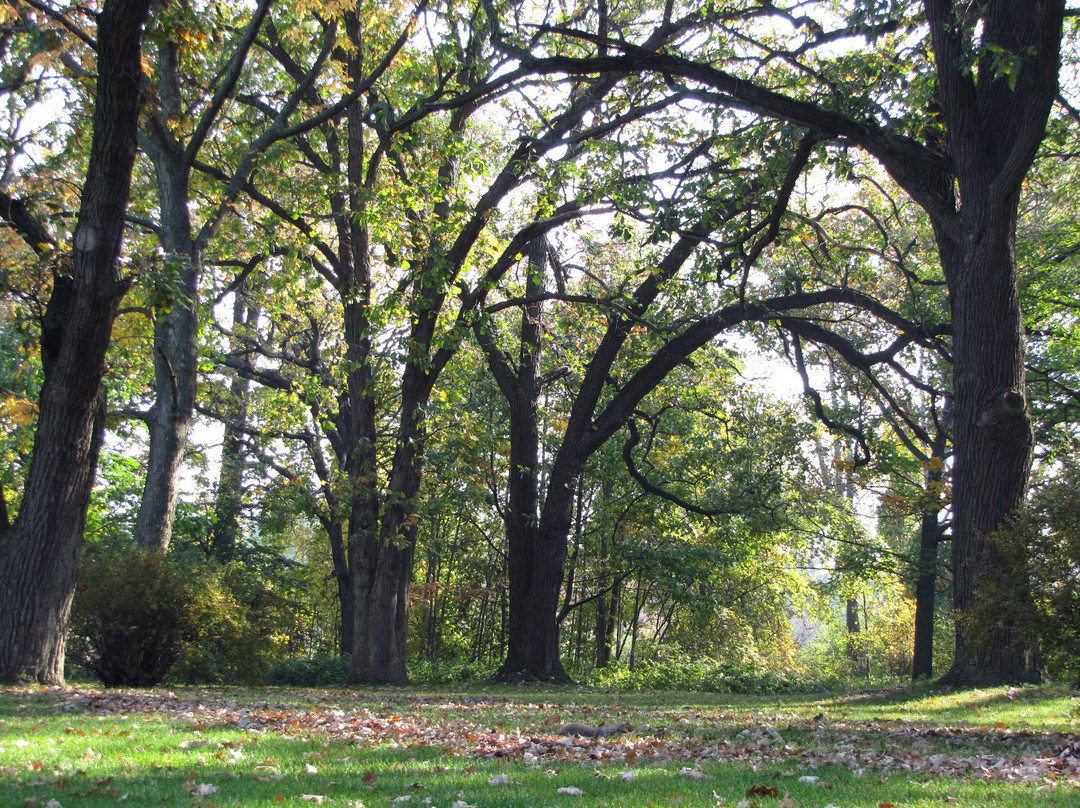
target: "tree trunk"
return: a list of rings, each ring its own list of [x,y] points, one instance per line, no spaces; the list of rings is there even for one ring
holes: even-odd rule
[[[950,439],[943,425],[952,424],[952,400],[947,398],[942,411],[941,420],[930,446],[930,458],[924,474],[924,495],[927,501],[921,513],[918,558],[916,571],[912,679],[916,681],[933,676],[933,656],[939,547],[945,536],[940,520],[941,502],[939,490],[945,477],[945,453]]]
[[[52,312],[61,318],[55,353],[42,359],[47,363],[33,452],[20,511],[15,524],[0,535],[0,682],[62,683],[65,633],[101,438],[105,400],[102,384],[105,356],[117,307],[129,286],[118,270],[117,259],[120,251],[134,159],[142,80],[140,39],[150,0],[106,0],[98,19],[98,81],[90,158],[74,240],[70,301]]]
[[[134,545],[146,551],[164,552],[170,543],[179,489],[179,476],[194,412],[197,384],[197,297],[202,258],[193,238],[189,207],[190,197],[190,170],[183,147],[167,129],[152,126],[142,142],[155,167],[161,213],[160,241],[166,255],[155,306],[159,311],[154,324],[154,403],[145,420],[150,434],[146,476],[133,538]],[[178,84],[175,59],[167,58],[175,46],[168,43],[162,46],[159,68],[172,84]]]
[[[225,562],[235,559],[242,540],[240,519],[243,505],[243,475],[245,467],[245,444],[250,394],[250,380],[240,373],[232,379],[224,409],[226,415],[224,427],[219,478],[214,507],[214,519],[210,537],[210,549],[215,558]],[[239,333],[256,325],[260,309],[251,302],[246,283],[240,283],[234,294],[232,326],[234,334],[230,341],[230,353],[243,351]]]
[[[267,15],[271,0],[259,0],[237,45],[213,84],[214,97],[199,99],[199,104],[182,98],[180,44],[174,40],[162,41],[158,48],[155,102],[160,105],[150,110],[140,139],[154,166],[159,195],[161,245],[166,253],[166,263],[158,279],[156,308],[166,310],[154,323],[155,403],[145,418],[150,434],[146,479],[133,539],[136,546],[146,550],[165,552],[171,540],[179,489],[179,476],[193,420],[198,387],[198,289],[207,247],[257,163],[256,157],[274,141],[263,134],[241,161],[222,198],[210,211],[197,235],[192,228],[191,170],[227,99],[233,94],[254,39]],[[189,138],[180,139],[173,123],[196,108],[202,113]]]
[[[988,187],[983,207],[975,195],[964,205],[969,232],[975,233],[962,275],[952,283],[955,317],[954,353],[955,459],[953,502],[955,525],[953,536],[954,606],[958,614],[956,654],[946,681],[974,685],[985,685],[1038,680],[1038,672],[1029,668],[1028,650],[1018,638],[1012,616],[1003,614],[987,643],[970,644],[966,622],[970,609],[979,602],[979,587],[987,580],[1017,579],[1025,570],[1012,568],[994,548],[989,535],[1004,525],[1024,503],[1033,437],[1025,396],[1024,348],[1013,246],[1016,198],[992,206]]]
[[[972,608],[980,605],[980,585],[989,579],[1015,580],[1025,572],[1011,567],[988,539],[1024,504],[1033,438],[1026,398],[1025,347],[1014,246],[1018,204],[1023,182],[1045,133],[1046,118],[1056,95],[1064,5],[1061,0],[1034,0],[1025,4],[995,3],[986,6],[981,39],[995,48],[984,48],[974,75],[962,65],[966,46],[958,11],[949,0],[926,0],[927,17],[933,42],[942,111],[961,204],[958,217],[937,217],[935,225],[953,305],[954,425],[953,543],[954,605],[958,615],[954,664],[944,680],[957,684],[986,685],[1035,680],[1039,675],[1010,615],[1002,615],[986,642],[970,643],[967,622]],[[1001,72],[996,51],[1018,55],[1009,75]]]
[[[509,405],[510,439],[507,504],[504,517],[508,546],[509,614],[507,658],[494,676],[501,681],[537,680],[566,682],[570,681],[560,661],[560,632],[557,618],[559,597],[562,588],[574,496],[572,484],[564,490],[565,532],[561,535],[544,534],[539,517],[540,458],[539,403],[541,392],[542,304],[536,300],[543,289],[543,274],[549,245],[544,237],[534,240],[529,247],[525,297],[533,302],[523,305],[520,323],[518,368],[516,374],[487,327],[479,325],[474,329],[493,375]]]
[[[845,606],[845,615],[846,629],[849,637],[860,634],[861,632],[858,609],[859,605],[857,599],[853,597],[849,597],[846,601]],[[858,652],[856,647],[853,646],[853,659],[857,657]]]
[[[933,649],[936,601],[938,550],[941,539],[941,529],[938,520],[938,509],[925,509],[921,516],[919,552],[915,588],[915,608],[912,675],[913,682],[933,676]]]
[[[369,523],[377,526],[378,534],[362,523],[350,521],[350,569],[353,603],[353,653],[350,680],[359,683],[407,684],[408,680],[406,665],[408,616],[416,541],[416,526],[420,518],[413,512],[422,477],[422,451],[425,441],[422,412],[431,390],[425,366],[416,361],[407,363],[401,383],[401,420],[394,440],[395,450],[387,483],[388,493],[382,505],[382,517]],[[369,494],[361,501],[366,512]],[[415,326],[411,336],[418,337]]]
[[[605,668],[611,660],[611,644],[617,606],[617,586],[612,586],[610,593],[602,593],[597,599],[597,605],[595,627],[595,668]],[[596,585],[601,591],[611,585],[611,576],[608,568],[610,560],[608,533],[601,531],[599,554],[597,561],[600,569]]]
[[[406,664],[406,634],[408,618],[408,598],[412,578],[413,542],[405,540],[399,547],[397,537],[392,535],[385,541],[371,541],[369,536],[351,537],[357,561],[353,574],[353,616],[354,620],[350,682],[360,684],[384,684],[403,685],[408,683]]]
[[[503,681],[537,680],[567,683],[571,681],[560,660],[560,630],[556,619],[566,554],[566,534],[557,531],[544,534],[534,529],[525,536],[509,537],[510,602],[507,657],[494,678]]]
[[[351,655],[353,651],[355,617],[356,611],[353,604],[353,591],[350,581],[350,575],[343,526],[340,521],[327,520],[322,522],[330,543],[333,572],[338,598],[341,628],[339,652],[342,656]]]

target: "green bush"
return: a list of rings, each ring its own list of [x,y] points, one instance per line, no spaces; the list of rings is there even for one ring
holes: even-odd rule
[[[220,595],[202,603],[196,641],[185,646],[182,654],[169,676],[170,681],[188,684],[237,684],[256,685],[264,682],[269,671],[287,650],[297,631],[297,607],[282,593],[273,578],[264,576],[240,563],[231,563],[214,569],[220,584]]]
[[[417,683],[432,685],[487,681],[493,678],[497,665],[459,658],[450,660],[419,660],[412,662],[409,666],[410,679]]]
[[[991,544],[1007,565],[1019,574],[998,576],[983,581],[981,602],[987,604],[984,610],[973,609],[965,617],[970,638],[976,643],[1007,613],[1017,625],[1017,641],[1028,647],[1038,647],[1046,674],[1054,680],[1080,686],[1080,471],[1069,469],[1044,486],[1034,498],[1030,509],[1019,517],[1011,527],[994,534]]]
[[[695,659],[671,649],[636,666],[632,670],[621,661],[593,671],[589,678],[590,683],[604,688],[622,690],[685,690],[722,693],[757,694],[819,692],[838,689],[841,685],[839,681],[750,663],[740,664],[716,661],[708,658]]]
[[[234,611],[235,603],[210,568],[157,553],[123,549],[93,548],[83,559],[71,614],[69,647],[73,662],[93,673],[107,686],[152,686],[161,682],[186,650],[214,625]]]
[[[317,656],[312,658],[285,660],[277,663],[266,673],[266,683],[273,685],[303,687],[324,687],[341,686],[347,683],[350,667],[350,657],[328,656]]]

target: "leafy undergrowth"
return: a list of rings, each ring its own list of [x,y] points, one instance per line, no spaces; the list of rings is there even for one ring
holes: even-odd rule
[[[884,806],[1064,806],[1080,804],[1080,696],[1040,687],[939,693],[926,687],[828,698],[735,698],[687,693],[611,694],[564,689],[492,688],[468,691],[331,691],[194,689],[138,691],[0,689],[0,806],[38,805],[47,808],[114,806],[267,806],[320,804],[353,808],[531,808],[535,806],[638,808],[673,806],[791,808],[880,808]],[[567,721],[596,723],[630,721],[634,730],[599,741],[562,739],[553,732]]]

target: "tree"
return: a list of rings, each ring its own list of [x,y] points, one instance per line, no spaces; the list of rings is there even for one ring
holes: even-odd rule
[[[901,361],[869,374],[829,349],[810,353],[797,338],[786,338],[783,332],[768,335],[799,373],[811,414],[833,433],[834,446],[850,444],[838,466],[863,478],[862,488],[872,488],[879,479],[886,483],[880,514],[895,522],[909,515],[918,515],[917,546],[909,562],[891,572],[913,583],[916,600],[913,677],[922,679],[931,675],[939,546],[950,537],[941,519],[949,500],[950,487],[946,478],[950,447],[951,401],[946,393],[951,359],[944,340],[933,345],[931,350],[911,349]],[[874,287],[876,297],[917,321],[947,309],[946,288],[927,221],[870,160],[846,156],[842,165],[848,176],[863,180],[853,189],[851,180],[837,182],[838,188],[802,202],[784,247],[770,258],[773,273],[811,283],[832,277],[832,283]],[[880,337],[875,328],[852,323],[842,331],[865,351]]]
[[[224,562],[236,558],[242,543],[241,515],[244,497],[243,479],[245,466],[245,441],[247,437],[251,392],[249,379],[235,374],[223,395],[224,433],[222,443],[219,479],[215,495],[213,523],[210,540],[213,555]],[[242,281],[234,292],[231,327],[232,331],[229,347],[230,353],[244,351],[243,336],[253,331],[257,325],[259,310],[251,301],[247,283]]]
[[[45,371],[32,459],[19,512],[13,524],[0,524],[0,681],[56,683],[63,681],[64,638],[104,420],[105,402],[101,383],[113,319],[130,282],[117,265],[136,149],[136,132],[142,97],[141,38],[150,0],[105,0],[98,18],[96,45],[98,76],[91,151],[72,248],[70,276],[58,275],[43,325],[42,355]]]
[[[773,322],[805,339],[831,344],[865,368],[887,362],[914,340],[932,340],[932,333],[863,295],[841,286],[812,293],[799,291],[756,297],[747,277],[759,254],[778,236],[778,224],[816,146],[814,137],[786,144],[789,151],[763,171],[756,161],[759,131],[751,128],[724,138],[714,134],[692,160],[678,164],[701,183],[702,193],[679,200],[686,206],[667,205],[651,233],[664,247],[653,254],[642,249],[643,269],[635,263],[628,277],[607,278],[602,262],[586,271],[603,289],[590,295],[569,295],[563,290],[544,291],[545,296],[591,303],[601,313],[587,343],[579,340],[575,384],[569,409],[539,496],[541,476],[534,462],[536,429],[521,422],[537,417],[528,400],[539,391],[532,362],[539,341],[534,329],[536,294],[512,300],[524,309],[521,350],[515,378],[503,349],[481,329],[479,339],[511,406],[511,472],[507,485],[531,488],[509,499],[539,511],[508,515],[511,603],[508,657],[499,675],[508,678],[566,679],[560,656],[557,604],[567,558],[577,483],[589,459],[632,418],[640,405],[673,371],[719,334],[749,323]],[[886,350],[866,353],[818,320],[814,310],[834,305],[856,313],[864,308],[889,321],[901,333]],[[675,294],[680,285],[702,289],[699,297]],[[677,221],[677,234],[668,238],[663,228]],[[687,498],[675,500],[685,507],[694,507]],[[699,158],[707,168],[690,169]],[[683,225],[680,212],[693,216]],[[518,440],[526,451],[514,451]],[[507,304],[491,304],[492,311]]]
[[[241,360],[230,362],[242,373],[295,395],[309,411],[314,429],[303,437],[317,457],[332,459],[336,474],[327,462],[323,495],[334,498],[333,511],[348,518],[348,537],[333,549],[351,636],[352,679],[367,682],[405,682],[405,643],[426,435],[425,417],[433,388],[488,294],[533,239],[583,213],[591,200],[572,183],[581,142],[602,137],[651,110],[649,104],[603,106],[620,79],[607,76],[568,91],[552,89],[550,104],[512,107],[492,114],[506,114],[520,136],[511,143],[474,118],[478,109],[528,73],[502,74],[488,47],[483,12],[450,4],[443,12],[438,45],[415,44],[412,24],[383,14],[378,25],[365,27],[357,11],[342,16],[343,41],[331,51],[348,95],[333,114],[319,112],[317,125],[294,127],[289,144],[297,158],[288,181],[270,191],[251,181],[244,191],[294,233],[281,239],[301,258],[296,267],[314,272],[307,287],[334,304],[333,315],[304,314],[308,326],[289,330],[282,347],[259,346],[277,366],[272,369]],[[266,47],[287,76],[297,76],[300,57],[289,50],[294,41],[272,31]],[[515,192],[530,183],[543,184],[553,177],[544,199],[518,218],[510,215]],[[311,88],[304,102],[322,107],[322,93],[339,92],[332,75],[326,87]],[[334,23],[315,20],[326,41],[337,43]],[[260,100],[253,106],[267,116],[280,114],[274,105]]]
[[[146,479],[132,542],[140,548],[163,552],[170,543],[177,501],[179,475],[195,411],[198,384],[198,299],[206,255],[260,156],[282,135],[283,121],[273,121],[236,155],[219,147],[217,151],[235,162],[225,181],[214,204],[208,192],[197,207],[193,201],[192,174],[213,136],[235,95],[250,52],[269,11],[272,0],[260,0],[222,65],[213,67],[214,81],[199,81],[189,65],[205,59],[206,53],[192,53],[191,43],[201,43],[202,51],[210,48],[203,22],[193,9],[177,6],[162,11],[155,34],[158,39],[154,89],[139,139],[154,168],[157,189],[156,230],[165,259],[156,279],[159,290],[153,336],[154,402],[149,410],[139,414],[150,432]],[[192,223],[192,214],[200,207],[206,210],[201,226]],[[296,104],[294,99],[284,105],[287,110]]]
[[[707,104],[736,109],[805,129],[838,144],[859,147],[874,157],[930,218],[953,306],[954,506],[953,560],[956,608],[961,615],[979,600],[980,579],[1013,574],[1007,561],[986,540],[1024,501],[1033,438],[1025,390],[1024,343],[1014,248],[1018,203],[1023,182],[1038,149],[1057,90],[1064,0],[962,4],[946,0],[927,0],[919,4],[844,4],[840,25],[799,17],[771,3],[744,16],[771,15],[795,32],[790,45],[760,44],[763,62],[778,54],[793,70],[770,87],[766,81],[725,69],[724,42],[719,40],[713,59],[645,51],[624,40],[563,28],[550,28],[558,37],[597,43],[595,56],[533,56],[526,48],[505,43],[506,48],[534,70],[576,74],[610,71],[655,71],[690,82],[686,89]],[[968,644],[962,621],[958,624],[954,665],[946,678],[954,683],[993,684],[1037,677],[1009,619],[1004,619],[986,643]],[[848,39],[871,42],[915,34],[921,24],[930,35],[927,49],[914,49],[915,64],[847,54],[806,63],[819,46]],[[720,22],[730,26],[740,16],[734,11]],[[745,33],[743,43],[755,42],[752,32]]]

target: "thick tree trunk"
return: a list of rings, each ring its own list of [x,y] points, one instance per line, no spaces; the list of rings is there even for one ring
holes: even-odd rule
[[[372,522],[379,532],[355,528],[350,521],[350,582],[352,587],[353,631],[351,681],[358,683],[406,684],[408,680],[406,665],[408,619],[416,541],[416,528],[419,518],[413,512],[422,476],[422,449],[425,438],[422,421],[422,408],[426,402],[429,390],[425,369],[415,362],[406,366],[401,384],[402,418],[395,441],[396,447],[387,484],[388,491],[381,518]]]
[[[474,328],[494,377],[509,405],[510,445],[507,504],[504,519],[508,545],[509,613],[507,658],[494,677],[503,681],[531,680],[570,681],[560,661],[560,631],[556,617],[565,568],[567,539],[573,502],[572,486],[566,491],[566,532],[561,535],[545,533],[539,520],[540,466],[539,400],[542,391],[541,360],[543,307],[539,301],[523,305],[519,331],[519,354],[516,374],[490,332],[482,325]],[[545,238],[538,238],[530,244],[525,297],[536,301],[543,288],[543,275],[548,246]]]
[[[410,588],[412,580],[414,542],[406,540],[400,547],[394,535],[387,540],[372,540],[370,536],[359,536],[352,539],[357,562],[353,572],[354,619],[350,681],[359,684],[387,684],[402,685],[408,683],[406,664],[406,637]]]
[[[128,287],[117,266],[136,148],[136,130],[141,99],[141,35],[150,0],[106,0],[98,19],[98,78],[92,147],[73,248],[71,298],[62,317],[55,354],[49,358],[41,396],[37,431],[22,504],[15,524],[0,536],[0,682],[63,683],[64,638],[103,425],[104,397],[101,383],[114,314]]]
[[[986,642],[969,643],[968,621],[971,609],[979,602],[979,589],[986,580],[1014,580],[1025,571],[1012,568],[994,548],[989,535],[1003,526],[1024,503],[1033,437],[1026,401],[1025,355],[1013,245],[1016,196],[998,205],[987,187],[984,207],[975,198],[964,204],[972,240],[963,271],[952,283],[955,329],[954,339],[955,455],[953,506],[955,525],[953,536],[954,604],[958,617],[955,659],[945,681],[974,685],[1038,680],[1028,650],[1018,638],[1013,617],[1003,613]]]
[[[509,595],[510,601],[507,658],[494,676],[499,681],[539,680],[565,683],[572,681],[562,665],[560,655],[560,630],[556,619],[566,556],[566,534],[558,531],[544,533],[534,528],[528,537],[510,537],[509,566],[510,580]]]
[[[974,607],[987,611],[979,593],[984,580],[1017,580],[1024,571],[1013,569],[995,549],[988,535],[1005,525],[1025,500],[1033,436],[1026,401],[1025,348],[1014,247],[1017,212],[1022,184],[1044,136],[1046,123],[1057,90],[1064,3],[1060,0],[1031,0],[1025,3],[992,2],[982,7],[981,31],[975,30],[975,17],[964,18],[951,0],[925,0],[950,158],[961,203],[958,216],[933,215],[953,305],[954,413],[953,543],[954,603],[958,616],[954,665],[944,680],[955,684],[985,685],[1037,679],[1032,657],[1018,638],[1013,618],[1005,613],[988,632],[988,641],[970,642],[968,621]],[[964,66],[973,36],[982,38],[976,72]],[[1007,72],[1000,69],[999,52],[1016,59]]]

